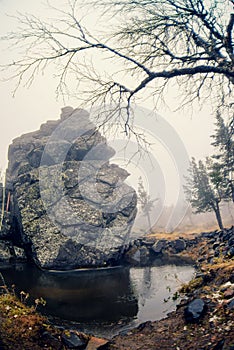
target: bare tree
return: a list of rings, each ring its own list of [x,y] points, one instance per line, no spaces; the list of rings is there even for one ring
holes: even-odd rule
[[[25,51],[23,56],[6,65],[10,72],[9,78],[17,78],[17,87],[23,84],[30,86],[37,73],[44,71],[50,63],[56,63],[59,80],[57,94],[64,94],[69,93],[69,80],[77,81],[77,91],[72,93],[94,105],[108,106],[112,112],[106,121],[110,121],[118,110],[117,117],[123,123],[126,134],[131,130],[133,123],[133,116],[131,112],[131,104],[147,90],[154,96],[156,107],[165,102],[167,93],[167,87],[173,86],[182,94],[179,103],[179,107],[190,106],[198,100],[201,104],[209,99],[216,109],[221,106],[231,107],[232,89],[234,77],[233,29],[234,25],[233,0],[126,0],[102,0],[103,11],[109,16],[109,28],[115,28],[104,35],[96,37],[85,28],[77,15],[80,6],[77,0],[69,0],[67,11],[54,9],[58,16],[56,20],[45,23],[37,17],[31,15],[19,14],[17,18],[20,23],[20,30],[8,34],[3,39],[11,42],[11,46]],[[109,70],[98,72],[95,62],[98,51],[104,59],[109,59],[107,66],[112,66]],[[86,85],[86,91],[82,90],[83,81]],[[132,78],[132,83],[128,83],[127,77]],[[93,7],[95,2],[91,1]]]
[[[142,177],[139,177],[138,186],[138,200],[140,204],[140,206],[144,216],[146,216],[148,223],[149,229],[149,233],[153,233],[151,220],[150,217],[150,213],[153,209],[154,203],[155,202],[159,200],[158,198],[152,199],[145,189],[144,186],[143,182]]]
[[[5,206],[5,195],[4,180],[4,176],[2,171],[0,168],[0,231],[1,233],[2,227],[4,214]]]

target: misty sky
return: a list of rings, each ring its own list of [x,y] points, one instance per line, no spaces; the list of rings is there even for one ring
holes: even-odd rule
[[[1,149],[0,158],[0,166],[3,170],[6,165],[6,159],[7,149],[12,140],[22,134],[39,128],[40,124],[50,119],[57,119],[60,114],[60,109],[65,105],[70,105],[77,108],[77,102],[74,98],[65,102],[61,99],[57,100],[55,94],[56,82],[53,76],[53,72],[48,71],[43,76],[39,76],[29,89],[21,87],[17,92],[13,99],[12,95],[15,85],[12,81],[4,82],[0,81],[1,109],[1,130],[0,145]],[[200,111],[195,108],[192,116],[185,115],[181,112],[164,111],[162,115],[175,129],[179,134],[189,154],[196,157],[204,157],[211,151],[209,135],[212,133],[213,127],[214,117],[211,113],[211,107],[208,100],[206,106]],[[15,1],[17,0],[0,0],[0,24],[1,36],[16,28],[16,20],[10,16],[17,14],[17,10],[22,13],[33,13],[42,17],[40,18],[46,18],[51,15],[44,2],[37,0],[33,1],[27,0]],[[14,60],[16,53],[10,48],[6,49],[6,45],[0,43],[1,49],[1,64]],[[143,106],[149,109],[153,107],[152,103],[149,99],[144,102]],[[58,6],[65,6],[66,1],[58,0],[53,2]],[[95,14],[90,14],[89,23],[95,23],[96,18]],[[173,101],[173,91],[171,91],[171,101]],[[96,28],[89,28],[94,31]]]

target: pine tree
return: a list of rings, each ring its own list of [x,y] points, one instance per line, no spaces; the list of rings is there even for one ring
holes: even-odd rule
[[[225,123],[223,118],[221,117],[220,113],[217,113],[216,118],[216,127],[215,134],[211,136],[214,140],[212,144],[216,149],[216,154],[212,158],[216,160],[216,166],[219,170],[220,173],[223,178],[223,180],[226,184],[226,199],[231,198],[234,203],[234,116],[230,123]]]
[[[195,158],[192,158],[191,165],[189,171],[190,175],[187,178],[187,185],[185,188],[186,195],[192,206],[195,210],[195,213],[201,213],[209,211],[214,211],[220,229],[223,229],[223,225],[220,210],[220,201],[226,196],[224,195],[225,191],[223,185],[223,180],[220,172],[220,168],[216,167],[211,158],[207,158],[204,164],[200,159],[197,165]]]

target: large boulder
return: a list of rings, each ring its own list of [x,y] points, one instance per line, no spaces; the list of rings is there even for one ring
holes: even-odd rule
[[[136,214],[136,192],[123,181],[130,175],[125,170],[114,164],[110,164],[109,160],[115,153],[113,149],[107,145],[104,137],[98,132],[85,111],[67,107],[63,109],[60,121],[51,121],[41,126],[40,130],[17,138],[9,148],[9,164],[7,172],[7,190],[12,193],[11,208],[14,217],[13,221],[15,225],[14,232],[17,232],[17,239],[23,246],[27,248],[27,252],[41,268],[66,270],[82,267],[88,267],[112,265],[118,262],[129,242],[129,236]]]

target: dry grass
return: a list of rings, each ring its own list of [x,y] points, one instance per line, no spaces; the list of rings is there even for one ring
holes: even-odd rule
[[[233,272],[234,270],[234,261],[233,259],[224,261],[226,260],[222,259],[224,258],[220,258],[215,261],[215,259],[213,263],[214,264],[210,264],[206,265],[206,269],[214,270],[212,271],[223,270],[225,272]]]
[[[199,277],[201,278],[196,278],[191,280],[189,283],[185,284],[183,284],[179,290],[180,293],[184,293],[185,294],[193,292],[198,288],[202,286],[203,282],[203,278]]]
[[[184,226],[175,231],[170,233],[161,231],[156,231],[151,234],[148,234],[147,237],[151,237],[156,239],[160,239],[173,240],[180,238],[188,239],[192,239],[202,232],[208,232],[217,230],[219,228],[215,225],[207,227],[200,225],[202,226],[191,227],[193,226]]]
[[[192,232],[181,233],[181,232],[166,233],[164,232],[158,232],[147,235],[147,237],[151,238],[160,239],[171,240],[175,240],[181,238],[188,239],[192,239],[196,237],[198,233],[190,231]]]
[[[6,349],[12,349],[16,350],[23,349],[40,349],[40,346],[36,343],[38,343],[41,336],[42,332],[46,330],[47,322],[46,318],[42,316],[36,312],[35,307],[28,307],[17,298],[14,294],[9,293],[5,293],[0,296],[0,321],[1,319],[0,336],[2,341]]]

